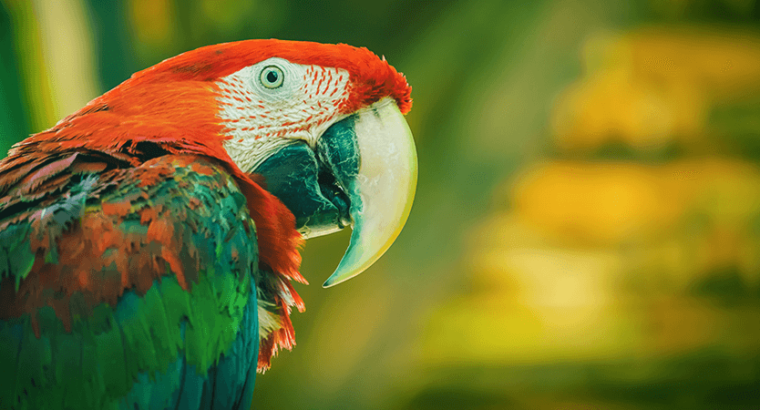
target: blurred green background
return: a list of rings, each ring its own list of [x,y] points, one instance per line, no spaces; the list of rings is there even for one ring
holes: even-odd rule
[[[32,133],[40,131],[140,70],[183,51],[218,42],[271,37],[367,46],[404,72],[413,88],[414,108],[407,118],[417,140],[420,172],[417,198],[406,228],[385,257],[365,274],[329,291],[319,286],[337,264],[348,242],[348,232],[308,242],[302,272],[313,284],[298,287],[308,311],[294,315],[298,347],[275,358],[272,369],[258,379],[253,405],[267,409],[760,409],[760,4],[754,0],[673,0],[632,2],[595,0],[491,1],[335,1],[325,2],[214,0],[0,0],[0,151]]]

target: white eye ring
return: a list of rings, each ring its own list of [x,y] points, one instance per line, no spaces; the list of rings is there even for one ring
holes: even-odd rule
[[[268,66],[263,69],[260,74],[260,81],[263,86],[270,89],[274,89],[278,88],[283,85],[284,79],[284,74],[282,69],[276,66],[272,65],[273,66]]]

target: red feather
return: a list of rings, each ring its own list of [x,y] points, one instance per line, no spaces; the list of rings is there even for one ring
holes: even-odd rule
[[[359,48],[343,44],[327,44],[269,39],[271,40],[250,40],[213,45],[196,49],[166,60],[146,70],[136,73],[129,81],[141,83],[145,82],[186,81],[211,81],[231,74],[241,69],[272,57],[279,57],[294,63],[340,68],[349,72],[352,86],[352,91],[343,111],[349,113],[368,105],[386,96],[391,96],[396,100],[402,113],[407,113],[411,108],[411,88],[407,83],[405,77],[393,67],[366,48]]]

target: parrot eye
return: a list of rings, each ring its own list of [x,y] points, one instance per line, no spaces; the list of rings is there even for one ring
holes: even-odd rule
[[[276,66],[266,66],[261,72],[260,76],[260,80],[263,86],[267,88],[273,89],[278,88],[283,84],[284,79],[284,75],[283,70]]]

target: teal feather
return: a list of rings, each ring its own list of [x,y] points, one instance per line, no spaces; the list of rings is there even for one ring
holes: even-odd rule
[[[199,157],[188,159],[165,156],[132,170],[113,169],[102,173],[73,177],[54,188],[61,194],[26,202],[14,197],[0,207],[0,279],[0,349],[0,408],[5,409],[236,409],[249,409],[254,385],[259,342],[256,279],[259,273],[255,230],[244,199],[233,179],[220,167]],[[104,238],[118,231],[124,246],[107,248],[94,260],[82,260],[76,266],[62,244],[79,236]],[[126,276],[132,285],[124,290],[120,262],[145,269]],[[65,280],[57,291],[42,279],[49,269]],[[94,290],[81,283],[76,270],[93,269],[85,278],[99,285]],[[86,215],[98,215],[100,225],[86,225]],[[164,231],[152,232],[155,221],[161,221]],[[69,163],[75,167],[86,157],[81,154]],[[165,253],[168,246],[178,244],[174,256]],[[134,255],[123,255],[131,249],[123,243],[136,246]],[[81,245],[98,247],[97,240]],[[63,306],[55,303],[62,298],[67,302]]]

